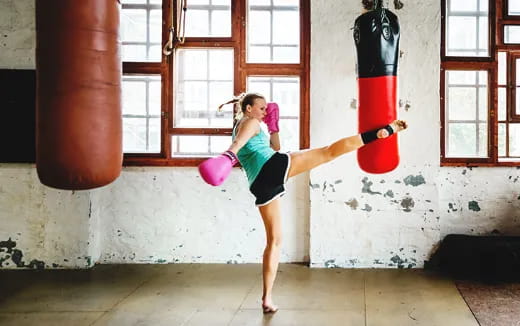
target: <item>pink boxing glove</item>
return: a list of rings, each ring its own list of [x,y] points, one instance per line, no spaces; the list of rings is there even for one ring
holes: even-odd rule
[[[266,115],[263,120],[267,126],[270,134],[277,132],[279,132],[279,124],[278,126],[279,119],[279,108],[277,103],[273,102],[267,104],[266,113]]]
[[[237,164],[238,160],[237,156],[231,151],[227,151],[218,156],[208,159],[203,162],[198,166],[199,172],[204,181],[210,185],[217,186],[223,183],[228,176],[230,172],[232,167]]]

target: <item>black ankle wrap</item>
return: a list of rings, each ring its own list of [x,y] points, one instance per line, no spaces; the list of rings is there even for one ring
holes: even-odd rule
[[[373,141],[378,139],[377,134],[378,131],[382,129],[386,129],[388,132],[390,137],[394,132],[393,128],[389,125],[384,126],[384,127],[361,133],[362,140],[364,144],[367,144]]]

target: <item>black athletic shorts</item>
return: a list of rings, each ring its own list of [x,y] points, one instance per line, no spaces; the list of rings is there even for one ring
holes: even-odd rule
[[[286,153],[282,153],[276,152],[262,167],[258,175],[250,187],[250,190],[256,198],[255,202],[256,206],[262,206],[281,196],[285,193],[285,183],[287,179],[290,165],[290,155]]]

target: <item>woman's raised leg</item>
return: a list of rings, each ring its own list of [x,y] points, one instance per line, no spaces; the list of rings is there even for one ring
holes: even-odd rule
[[[343,138],[328,146],[314,149],[306,150],[290,153],[291,157],[291,164],[288,175],[289,179],[291,177],[310,170],[320,165],[330,161],[346,153],[356,150],[364,145],[361,135],[361,134]],[[406,122],[399,120],[395,120],[390,125],[395,133],[407,128]],[[389,132],[383,128],[377,131],[377,138],[385,138],[389,136]]]
[[[263,257],[263,284],[262,307],[264,312],[276,312],[278,308],[274,304],[272,298],[272,291],[277,272],[279,261],[282,237],[281,220],[279,199],[275,199],[267,205],[259,207],[260,212],[264,223],[266,234],[266,245]]]

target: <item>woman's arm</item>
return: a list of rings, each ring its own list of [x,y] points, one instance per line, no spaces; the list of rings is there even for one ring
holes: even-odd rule
[[[270,134],[270,145],[273,150],[278,151],[279,151],[281,147],[280,144],[279,132],[275,132]]]
[[[240,149],[246,144],[248,140],[258,133],[260,130],[260,126],[259,122],[255,119],[248,119],[242,123],[234,140],[228,150],[233,152],[233,153],[237,154]]]

